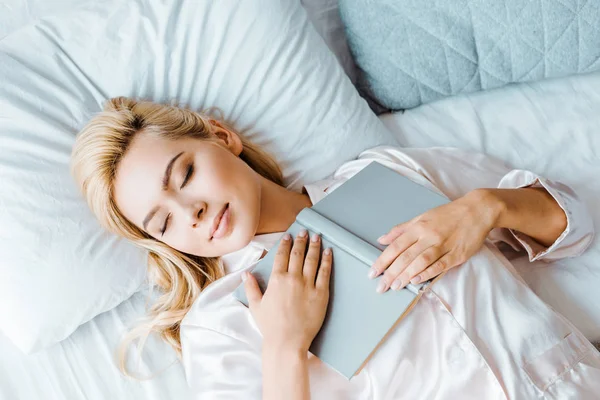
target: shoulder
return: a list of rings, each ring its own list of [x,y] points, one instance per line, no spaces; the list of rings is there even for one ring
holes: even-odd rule
[[[241,274],[247,267],[231,273],[209,285],[196,300],[181,322],[181,338],[183,343],[186,336],[197,336],[201,334],[207,336],[223,335],[243,342],[253,341],[260,338],[258,329],[251,316],[249,309],[236,299],[233,293],[238,286],[242,283]]]
[[[427,154],[432,149],[408,149],[395,146],[379,146],[364,151],[354,160],[349,161],[341,165],[336,171],[332,177],[333,182],[330,186],[330,191],[335,189],[373,162],[377,162],[414,181],[428,187],[435,189],[429,177],[428,170],[428,163],[433,158]]]
[[[182,321],[182,326],[190,326],[207,325],[213,322],[220,322],[221,319],[219,313],[220,311],[227,311],[236,310],[238,306],[245,308],[232,294],[241,282],[241,270],[227,275],[217,280],[206,287],[194,302]],[[228,314],[224,312],[223,316]]]
[[[305,190],[309,195],[314,204],[319,201],[328,194],[335,190],[345,182],[373,162],[378,162],[406,176],[414,175],[415,171],[405,165],[414,164],[411,160],[409,155],[404,152],[401,148],[393,146],[380,146],[363,151],[356,159],[348,161],[343,164],[329,177],[316,182],[304,185]]]
[[[238,304],[243,307],[232,294],[242,282],[241,277],[242,272],[253,266],[259,259],[263,251],[261,244],[254,240],[240,250],[227,254],[221,257],[225,275],[206,286],[201,292],[198,297],[194,302],[182,321],[182,325],[189,325],[202,320],[205,313],[213,313],[226,307],[236,307]]]
[[[408,149],[395,146],[380,146],[363,151],[355,160],[349,161],[341,165],[334,174],[334,178],[338,179],[343,178],[348,179],[373,162],[377,162],[397,171],[405,175],[409,175],[419,170],[420,158],[419,156],[423,149]]]

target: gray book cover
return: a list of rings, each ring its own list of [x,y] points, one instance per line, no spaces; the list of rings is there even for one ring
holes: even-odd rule
[[[330,298],[324,324],[310,347],[310,352],[349,379],[359,372],[389,332],[420,296],[420,289],[429,282],[416,285],[411,284],[399,291],[388,291],[382,294],[376,293],[376,286],[380,278],[368,279],[368,270],[385,247],[377,243],[377,238],[386,233],[394,226],[407,221],[431,209],[449,202],[445,197],[422,186],[376,162],[372,162],[330,194],[312,207],[302,210],[288,231],[294,238],[301,229],[322,235],[323,248],[331,247],[333,252],[333,266],[330,285]],[[266,288],[278,244],[251,270],[264,293]],[[243,304],[248,305],[243,284],[233,293]]]

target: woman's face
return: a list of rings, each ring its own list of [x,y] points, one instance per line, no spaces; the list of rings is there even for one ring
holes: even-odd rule
[[[242,248],[249,243],[257,230],[260,214],[261,187],[259,175],[238,157],[243,147],[238,135],[218,126],[215,131],[220,141],[214,142],[190,138],[171,140],[142,132],[137,135],[118,166],[114,190],[116,204],[127,219],[156,239],[182,252],[205,257],[217,257]]]

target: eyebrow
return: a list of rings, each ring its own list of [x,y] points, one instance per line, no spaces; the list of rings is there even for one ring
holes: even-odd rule
[[[184,152],[180,152],[180,153],[176,155],[171,159],[166,168],[164,176],[162,180],[162,190],[167,191],[174,164],[178,158],[184,154]],[[156,206],[148,214],[143,221],[143,227],[146,232],[147,230],[147,226],[149,222],[155,215],[160,207]]]

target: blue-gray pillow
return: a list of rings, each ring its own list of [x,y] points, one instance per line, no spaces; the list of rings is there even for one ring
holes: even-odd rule
[[[522,82],[588,72],[600,69],[600,1],[551,0],[339,0],[340,12],[353,56],[363,75],[363,81],[372,96],[384,107],[395,110],[409,108],[447,96],[495,88],[514,82]]]

